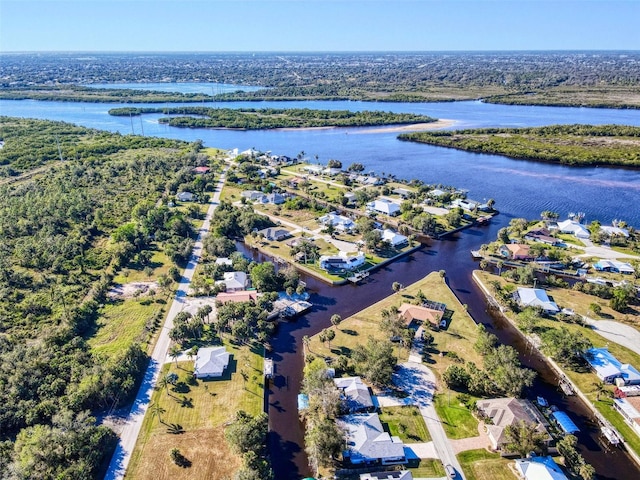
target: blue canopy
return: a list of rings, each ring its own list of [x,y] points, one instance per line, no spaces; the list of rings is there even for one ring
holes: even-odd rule
[[[552,412],[552,415],[559,425],[564,432],[568,434],[573,434],[579,432],[579,428],[575,424],[568,416],[565,412],[560,411]]]
[[[301,411],[305,410],[309,408],[309,399],[307,395],[305,394],[298,394],[298,410]]]

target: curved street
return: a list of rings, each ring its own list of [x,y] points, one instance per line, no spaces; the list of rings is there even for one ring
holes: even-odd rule
[[[203,246],[203,241],[209,230],[212,216],[219,202],[221,193],[226,177],[226,167],[221,175],[212,198],[204,221],[198,232],[198,236],[188,263],[180,280],[171,306],[159,335],[141,385],[130,411],[126,419],[116,448],[104,480],[118,480],[124,478],[125,473],[138,437],[160,370],[166,360],[170,343],[169,332],[173,327],[173,321],[175,317],[185,306],[184,301],[196,268],[200,260]]]

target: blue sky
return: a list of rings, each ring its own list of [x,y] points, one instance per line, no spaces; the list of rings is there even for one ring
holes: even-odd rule
[[[70,0],[0,0],[0,51],[380,51],[505,50],[570,50],[575,49],[640,50],[640,0],[471,0],[268,0],[256,1],[234,0]]]

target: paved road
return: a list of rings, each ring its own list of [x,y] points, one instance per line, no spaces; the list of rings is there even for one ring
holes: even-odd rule
[[[421,354],[423,344],[421,339],[422,327],[416,333],[409,357],[408,362],[401,364],[397,372],[394,376],[394,383],[408,394],[404,402],[416,405],[423,417],[432,439],[436,454],[443,464],[451,464],[457,472],[457,478],[461,479],[465,478],[460,465],[456,457],[454,449],[450,441],[447,437],[441,422],[433,405],[433,395],[436,388],[436,378],[432,371],[423,364]],[[380,403],[384,404],[385,400]]]
[[[594,331],[608,340],[619,344],[635,352],[640,355],[640,332],[631,326],[616,321],[606,320],[595,320],[585,316],[583,318],[587,324],[591,326]]]
[[[173,327],[173,321],[175,317],[185,306],[185,298],[196,267],[201,257],[204,238],[208,232],[212,215],[220,199],[220,194],[226,178],[226,168],[219,180],[204,221],[199,231],[192,254],[181,278],[172,304],[158,338],[140,388],[125,423],[117,446],[105,476],[105,480],[115,480],[124,478],[125,473],[138,436],[162,365],[166,362],[170,341],[168,334]]]

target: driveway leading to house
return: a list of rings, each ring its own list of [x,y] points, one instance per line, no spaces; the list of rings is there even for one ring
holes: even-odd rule
[[[170,342],[168,333],[173,327],[173,321],[176,315],[185,308],[185,302],[191,281],[202,254],[203,240],[209,231],[211,218],[219,202],[222,188],[226,178],[226,168],[221,175],[212,198],[204,221],[198,232],[198,236],[188,263],[179,282],[172,304],[158,338],[138,393],[127,417],[114,453],[104,480],[116,480],[124,478],[129,461],[134,448],[161,368],[166,360]]]
[[[400,405],[414,405],[418,407],[432,438],[432,443],[436,458],[440,459],[444,465],[451,464],[457,472],[457,478],[465,479],[464,474],[456,457],[456,453],[451,442],[448,438],[433,404],[433,396],[437,386],[436,379],[434,373],[422,363],[421,353],[423,345],[422,338],[422,327],[420,327],[415,334],[408,361],[400,365],[394,375],[394,384],[407,394],[406,398],[398,399],[386,396],[378,397],[378,402],[382,405],[387,402],[391,403],[395,400]]]

